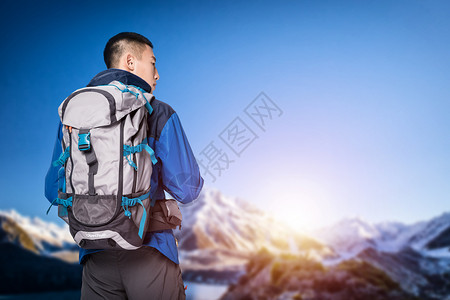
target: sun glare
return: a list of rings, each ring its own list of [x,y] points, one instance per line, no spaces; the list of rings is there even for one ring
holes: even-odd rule
[[[281,200],[274,204],[271,211],[278,219],[292,227],[292,228],[302,232],[306,232],[328,225],[338,219],[338,212],[335,205],[332,200],[333,200],[324,187],[315,182],[303,182],[297,185],[297,189],[284,190],[279,192],[280,198]]]

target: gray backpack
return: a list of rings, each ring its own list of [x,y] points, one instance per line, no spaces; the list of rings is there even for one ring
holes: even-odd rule
[[[153,99],[153,95],[136,86],[124,84],[118,81],[112,81],[111,84],[78,89],[65,99],[59,107],[59,115],[63,126],[62,155],[52,164],[61,166],[59,173],[59,185],[58,198],[54,200],[58,205],[58,215],[69,224],[71,234],[78,245],[86,249],[136,249],[142,245],[144,234],[147,230],[149,210],[155,203],[150,198],[150,183],[153,165],[157,162],[153,151],[147,144],[147,118],[153,110],[149,102]]]

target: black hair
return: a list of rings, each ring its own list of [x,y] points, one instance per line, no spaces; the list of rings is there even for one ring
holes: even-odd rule
[[[127,49],[130,49],[137,58],[140,59],[143,51],[145,50],[145,45],[149,45],[153,50],[153,44],[145,37],[137,33],[131,32],[122,32],[109,39],[105,47],[103,54],[105,63],[108,69],[116,67],[118,63],[120,58]]]

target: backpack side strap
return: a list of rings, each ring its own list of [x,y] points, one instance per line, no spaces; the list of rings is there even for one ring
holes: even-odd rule
[[[148,192],[138,197],[133,198],[129,198],[125,196],[122,196],[122,205],[121,205],[124,210],[124,214],[129,218],[131,218],[131,212],[128,210],[129,206],[133,206],[137,204],[137,203],[141,205],[143,209],[143,214],[140,222],[139,231],[139,235],[141,239],[143,236],[146,218],[147,218],[147,212],[142,202],[144,200],[150,197],[150,191],[148,191]]]
[[[144,150],[148,152],[151,158],[152,164],[156,164],[158,161],[156,157],[153,149],[149,146],[147,142],[147,138],[143,140],[141,144],[135,146],[125,145],[123,147],[123,154],[126,158],[129,164],[137,170],[137,166],[136,165],[131,159],[131,154],[142,152]]]
[[[59,166],[63,166],[69,157],[70,155],[70,146],[66,148],[62,154],[61,152],[61,154],[57,160],[53,161],[53,166],[56,167],[59,165]]]

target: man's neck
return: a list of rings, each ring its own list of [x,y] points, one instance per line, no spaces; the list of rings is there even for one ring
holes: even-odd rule
[[[151,94],[151,88],[149,84],[144,80],[138,76],[125,70],[112,68],[106,70],[99,73],[89,82],[88,87],[101,85],[108,84],[113,81],[116,80],[128,85],[134,85],[139,87],[145,90]]]

